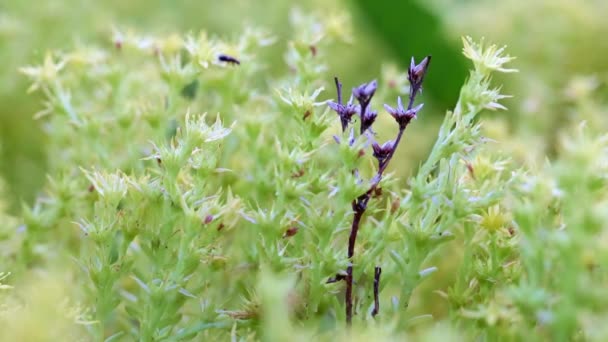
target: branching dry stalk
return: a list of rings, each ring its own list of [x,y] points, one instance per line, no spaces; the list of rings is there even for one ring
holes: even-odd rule
[[[378,160],[378,171],[372,179],[370,187],[367,191],[352,201],[352,207],[354,214],[348,242],[348,253],[349,265],[345,276],[337,275],[328,282],[333,282],[344,279],[346,281],[345,302],[347,325],[351,325],[353,313],[353,261],[357,237],[361,224],[362,218],[367,209],[368,202],[377,190],[384,174],[403,136],[405,130],[411,121],[421,109],[422,105],[414,107],[416,96],[422,91],[422,84],[430,62],[431,57],[427,56],[417,66],[412,58],[408,73],[408,79],[410,83],[410,88],[408,106],[404,108],[400,98],[398,98],[398,107],[394,108],[384,104],[385,109],[393,116],[399,126],[399,130],[394,141],[389,141],[380,146],[376,141],[372,143],[374,157]],[[375,92],[377,85],[376,80],[353,89],[352,97],[347,104],[342,104],[342,85],[336,76],[335,80],[338,102],[330,102],[329,106],[340,116],[343,132],[347,129],[353,115],[359,113],[361,124],[360,130],[362,134],[371,127],[378,113],[370,110],[371,99]],[[374,280],[374,309],[372,313],[374,317],[379,313],[379,300],[378,296],[381,268],[376,265]],[[358,109],[352,102],[354,96],[359,103]]]

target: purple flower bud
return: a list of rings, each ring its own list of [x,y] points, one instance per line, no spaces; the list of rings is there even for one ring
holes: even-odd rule
[[[331,101],[328,102],[328,106],[337,113],[340,119],[342,126],[342,130],[345,131],[352,118],[357,112],[357,106],[352,103],[352,96],[348,103],[343,105],[337,102]]]
[[[339,81],[337,77],[334,78],[337,92],[337,102],[331,101],[328,102],[329,107],[337,113],[340,118],[343,133],[345,131],[351,121],[353,115],[357,114],[357,107],[353,103],[353,98],[352,94],[347,104],[342,105],[342,85]]]
[[[355,142],[354,128],[353,130],[352,126],[349,134],[349,141],[348,139],[349,146],[353,146]]]
[[[417,66],[413,57],[412,58],[410,66],[408,70],[408,79],[412,88],[419,90],[429,66],[431,58],[431,56],[426,56]]]
[[[372,126],[377,116],[377,111],[376,111],[369,110],[362,114],[361,123],[361,133],[365,132],[366,130]]]
[[[379,162],[380,166],[384,165],[383,164],[390,156],[394,151],[394,141],[390,140],[386,142],[381,146],[376,142],[375,141],[372,143],[373,155]]]
[[[371,127],[377,115],[377,113],[368,114],[369,105],[374,94],[377,88],[377,82],[378,81],[374,80],[368,83],[365,83],[357,87],[352,89],[352,94],[357,100],[360,106],[359,113],[361,120],[360,133],[363,134],[367,129]]]
[[[364,108],[363,104],[369,104],[377,88],[377,82],[378,81],[374,80],[368,83],[365,83],[353,89],[352,93],[356,99],[357,99]]]
[[[409,124],[412,119],[416,118],[416,114],[423,108],[423,103],[414,108],[406,110],[403,106],[401,98],[399,96],[398,100],[398,104],[397,109],[385,104],[384,106],[387,111],[396,121],[399,125],[400,129],[404,129]]]

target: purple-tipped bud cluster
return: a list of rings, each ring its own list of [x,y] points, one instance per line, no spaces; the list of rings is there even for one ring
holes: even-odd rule
[[[352,94],[347,104],[342,104],[342,85],[336,76],[335,81],[337,92],[337,102],[331,101],[328,102],[329,107],[337,113],[340,119],[342,127],[342,132],[346,131],[347,128],[351,121],[352,117],[356,114],[358,110],[357,106],[353,102],[353,96]]]
[[[353,88],[352,93],[353,95],[361,105],[365,104],[368,105],[371,101],[371,100],[377,89],[377,82],[378,81],[374,80],[368,83],[365,83],[355,88]]]
[[[365,83],[357,87],[353,88],[351,96],[347,104],[342,104],[342,85],[336,77],[335,80],[337,91],[337,102],[333,101],[328,102],[329,107],[337,113],[340,118],[343,133],[345,131],[350,123],[353,116],[358,113],[361,119],[360,133],[362,134],[373,125],[378,114],[377,111],[374,111],[368,108],[377,89],[377,81],[375,80],[368,83]],[[353,103],[353,99],[356,99],[359,104],[358,106]]]
[[[363,134],[366,130],[370,128],[374,122],[377,116],[377,112],[370,110],[369,107],[371,100],[375,93],[377,89],[377,82],[378,81],[374,80],[368,83],[365,83],[357,87],[352,89],[352,95],[356,98],[359,103],[360,108],[359,113],[361,120],[360,133]]]
[[[408,70],[408,78],[410,85],[410,97],[418,92],[422,89],[422,84],[427,71],[431,60],[431,56],[426,56],[420,63],[416,65],[414,58],[412,57],[409,69]]]
[[[337,113],[340,118],[342,126],[342,131],[345,132],[351,122],[353,116],[358,113],[360,118],[360,134],[364,134],[368,130],[373,134],[372,127],[378,115],[377,111],[371,109],[370,105],[371,101],[377,90],[378,84],[376,79],[353,88],[349,101],[345,104],[342,103],[342,85],[336,76],[335,81],[337,92],[337,102],[331,101],[328,102],[329,107]],[[394,118],[398,125],[401,133],[417,115],[422,108],[423,104],[414,107],[414,103],[416,96],[422,89],[422,84],[430,63],[431,56],[426,56],[418,65],[413,58],[408,69],[408,78],[410,85],[409,101],[406,107],[403,105],[401,97],[398,98],[396,109],[386,104],[383,106],[389,114]],[[374,155],[382,165],[391,158],[399,139],[394,143],[388,142],[381,146],[374,142],[373,145],[374,151]],[[358,106],[353,103],[353,98],[357,100]],[[355,140],[351,138],[351,144]],[[335,137],[336,141],[340,140]]]
[[[383,165],[394,152],[395,147],[393,140],[390,140],[381,145],[374,141],[372,144],[373,151],[373,155],[378,161],[381,168]]]
[[[328,102],[329,107],[337,113],[340,118],[341,123],[343,131],[345,131],[351,121],[352,117],[357,113],[358,109],[356,105],[352,103],[353,98],[352,95],[348,103],[344,104],[332,101]]]
[[[361,114],[361,132],[364,132],[372,126],[379,112],[371,110],[366,110],[366,112]]]
[[[422,109],[423,105],[422,103],[416,107],[409,109],[404,108],[402,102],[401,97],[398,97],[398,105],[396,109],[386,104],[385,103],[384,107],[387,111],[396,121],[399,125],[400,129],[404,129],[409,124],[412,119],[416,118],[416,114]]]

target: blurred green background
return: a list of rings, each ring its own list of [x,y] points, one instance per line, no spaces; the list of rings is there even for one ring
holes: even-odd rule
[[[467,34],[477,38],[485,36],[488,41],[509,45],[509,52],[518,57],[515,66],[522,72],[511,78],[503,91],[516,97],[506,103],[512,111],[497,118],[523,141],[540,144],[542,151],[551,152],[554,131],[568,114],[563,105],[569,100],[565,90],[572,79],[579,75],[594,75],[602,85],[608,69],[608,40],[602,38],[608,34],[608,23],[604,18],[608,11],[608,2],[604,0],[491,0],[436,0],[422,1],[360,0],[342,1],[310,0],[295,2],[284,0],[229,0],[225,1],[195,0],[173,1],[114,0],[98,1],[89,0],[7,1],[0,2],[0,176],[6,180],[13,210],[17,211],[22,201],[31,202],[44,182],[45,163],[54,156],[45,154],[45,137],[41,126],[44,122],[32,120],[33,114],[41,108],[41,97],[36,94],[26,94],[28,83],[18,70],[22,65],[39,64],[48,49],[67,50],[82,42],[108,44],[113,27],[132,28],[139,32],[162,33],[205,30],[216,35],[235,36],[247,25],[262,26],[275,34],[280,42],[266,53],[276,69],[268,72],[280,72],[285,65],[281,63],[284,44],[289,34],[288,13],[295,6],[308,11],[346,11],[352,16],[355,30],[355,40],[348,50],[337,48],[331,56],[328,80],[339,74],[346,85],[353,85],[378,76],[382,62],[395,61],[405,68],[411,56],[433,55],[433,65],[426,84],[425,100],[437,117],[453,106],[468,67],[460,53],[460,37]]]

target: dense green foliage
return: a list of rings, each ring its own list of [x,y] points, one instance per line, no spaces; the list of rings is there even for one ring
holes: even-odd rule
[[[382,103],[396,108],[397,98],[410,92],[407,71],[371,58],[377,64],[365,71],[331,67],[333,61],[357,59],[352,52],[367,39],[358,35],[345,11],[290,11],[288,38],[259,28],[247,28],[230,40],[206,32],[159,34],[116,28],[67,48],[62,45],[19,70],[29,83],[30,98],[43,100],[36,117],[44,132],[47,176],[43,190],[19,211],[9,210],[11,195],[0,181],[0,340],[176,341],[181,340],[388,340],[412,338],[430,340],[606,340],[608,331],[601,323],[608,314],[606,265],[608,261],[607,190],[608,147],[606,109],[598,76],[558,75],[538,88],[561,99],[535,98],[534,84],[549,79],[550,67],[528,68],[535,63],[526,50],[516,49],[522,71],[516,75],[506,49],[467,37],[462,40],[464,57],[470,69],[453,109],[443,115],[437,132],[430,128],[438,115],[430,98],[423,98],[427,105],[407,127],[396,158],[374,192],[362,219],[354,256],[354,318],[350,328],[345,323],[344,281],[327,281],[344,276],[350,262],[346,251],[354,213],[353,200],[368,190],[378,168],[372,146],[396,137],[394,119],[382,109],[371,135],[345,131],[326,101],[334,96],[333,71],[345,70],[345,90],[369,80],[369,70],[378,70],[378,87],[371,106],[380,111]],[[506,82],[530,91],[524,99],[506,100],[493,76],[502,74]],[[381,267],[379,315],[372,315],[375,267]],[[529,110],[501,113],[504,101]],[[541,113],[560,107],[557,116],[530,117],[529,112]],[[4,19],[1,33],[20,26]],[[220,55],[237,57],[239,64],[219,60]],[[421,162],[403,162],[415,150]],[[450,1],[436,1],[436,6],[456,6]],[[449,21],[456,25],[459,11]]]

